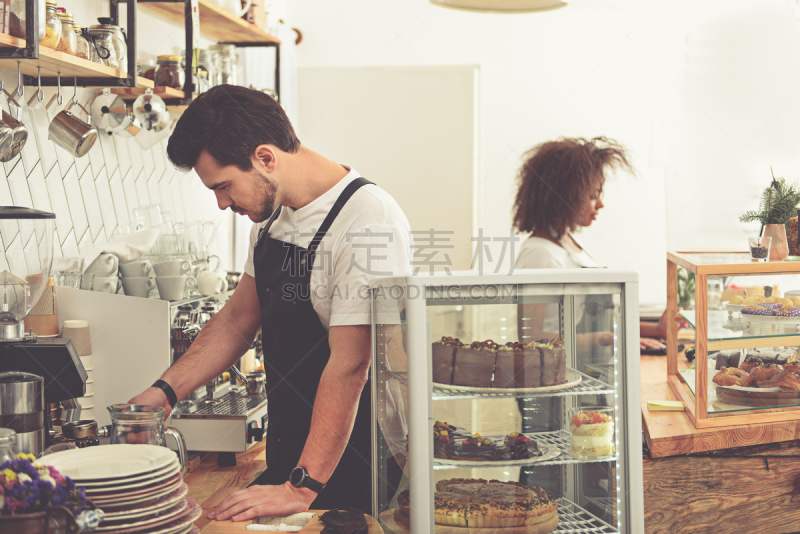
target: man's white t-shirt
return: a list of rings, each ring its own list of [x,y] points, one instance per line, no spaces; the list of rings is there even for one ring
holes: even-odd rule
[[[411,275],[411,230],[407,218],[395,200],[386,192],[376,185],[367,184],[358,189],[344,205],[317,249],[310,278],[310,298],[323,326],[327,329],[333,326],[370,324],[371,304],[368,290],[370,281],[376,278]],[[343,190],[360,176],[352,167],[348,174],[332,188],[307,205],[299,209],[283,207],[268,232],[271,238],[307,248]],[[268,222],[253,224],[250,236],[250,246],[244,271],[256,279],[253,255],[259,232]]]

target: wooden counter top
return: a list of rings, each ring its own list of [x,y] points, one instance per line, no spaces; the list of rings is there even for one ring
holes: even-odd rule
[[[199,468],[184,478],[189,487],[188,495],[196,500],[203,508],[203,514],[195,523],[204,533],[245,532],[245,526],[249,521],[234,523],[230,521],[220,522],[211,521],[205,516],[232,492],[246,487],[266,469],[265,458],[265,440],[243,453],[237,453],[237,466],[222,468],[217,466],[217,453],[201,453],[201,464]],[[228,530],[219,530],[215,527],[225,524],[229,525]]]
[[[800,422],[788,422],[755,424],[718,428],[696,429],[685,412],[650,412],[647,407],[648,400],[678,400],[666,382],[667,374],[667,358],[662,356],[641,356],[641,393],[643,424],[643,430],[653,458],[779,442],[800,439]],[[679,369],[690,368],[691,365],[682,355],[679,359]]]

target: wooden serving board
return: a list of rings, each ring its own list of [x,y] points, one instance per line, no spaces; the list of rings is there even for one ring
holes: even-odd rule
[[[768,392],[746,391],[721,387],[717,387],[716,392],[717,398],[724,403],[738,406],[759,407],[771,407],[795,405],[800,405],[800,392]]]
[[[317,511],[317,515],[304,527],[297,534],[316,534],[321,532],[325,525],[321,522],[320,517],[325,511]],[[369,515],[365,514],[368,526],[368,534],[384,534],[384,532],[377,520]]]
[[[470,528],[441,525],[435,525],[435,534],[547,534],[558,528],[558,518],[556,514],[550,521],[535,525],[520,527],[494,528]],[[395,513],[398,509],[390,509],[379,514],[380,519],[387,527],[391,531],[395,534],[409,534],[409,530],[404,521],[400,522],[395,520]]]

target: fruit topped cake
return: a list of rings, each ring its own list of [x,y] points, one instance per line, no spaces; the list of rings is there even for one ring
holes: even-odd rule
[[[614,436],[614,423],[611,416],[607,413],[587,411],[578,414],[573,417],[570,424],[572,439],[572,453],[576,458],[587,457],[603,457],[615,455]]]
[[[456,338],[443,336],[441,340],[432,344],[432,378],[433,382],[443,384],[453,384],[454,361],[456,349],[463,347],[463,343]]]
[[[443,422],[436,421],[434,428],[434,457],[447,459],[477,461],[502,461],[528,459],[543,455],[536,442],[527,437],[514,432],[505,437],[503,441],[493,440],[477,433],[471,434],[465,429]]]

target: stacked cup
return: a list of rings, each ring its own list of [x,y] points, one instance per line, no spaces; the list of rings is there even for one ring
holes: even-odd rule
[[[81,406],[81,419],[95,419],[94,388],[92,351],[90,334],[88,321],[84,320],[64,320],[61,338],[70,339],[87,373],[86,388],[84,396],[79,398],[78,401]]]
[[[174,259],[153,264],[153,268],[156,276],[156,283],[158,287],[160,298],[164,300],[180,300],[184,298],[187,290],[196,285],[196,279],[188,275],[191,269],[191,264],[188,260],[178,259]]]
[[[120,265],[120,270],[122,277],[122,284],[125,295],[131,296],[147,298],[156,285],[152,277],[153,267],[149,261],[134,261]]]
[[[90,265],[86,270],[84,274],[93,274],[93,280],[91,290],[109,293],[116,293],[118,288],[118,266],[119,262],[118,257],[114,254],[105,253],[98,256]]]

